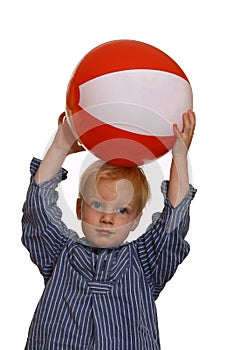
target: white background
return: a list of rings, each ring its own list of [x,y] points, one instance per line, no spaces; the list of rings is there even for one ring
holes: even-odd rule
[[[29,163],[33,155],[41,158],[55,130],[58,116],[64,109],[66,88],[72,71],[84,54],[97,45],[109,40],[126,38],[144,41],[161,49],[171,56],[184,70],[192,85],[194,96],[194,109],[197,115],[197,126],[193,143],[190,150],[191,180],[198,191],[191,209],[191,226],[188,237],[192,251],[157,301],[162,350],[220,349],[229,350],[233,348],[232,331],[233,294],[232,271],[232,234],[231,217],[232,187],[231,153],[232,145],[232,64],[233,60],[232,39],[232,23],[230,1],[200,0],[193,1],[107,0],[90,1],[58,0],[23,1],[8,0],[0,9],[1,61],[0,70],[1,100],[1,148],[1,255],[1,288],[0,308],[1,326],[0,347],[5,350],[23,349],[32,315],[43,289],[43,281],[36,267],[31,263],[27,251],[21,244],[21,209],[24,201],[29,180]],[[160,178],[168,174],[168,156],[157,165],[150,166],[146,170],[158,193]],[[77,178],[77,159],[72,156],[66,165],[72,178]],[[69,186],[63,190],[65,198],[69,202]],[[160,197],[156,203],[162,202]]]

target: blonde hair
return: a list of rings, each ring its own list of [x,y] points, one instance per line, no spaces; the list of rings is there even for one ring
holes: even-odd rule
[[[138,167],[124,167],[120,166],[110,163],[99,160],[90,165],[84,172],[80,178],[79,191],[79,197],[83,199],[84,198],[85,188],[87,181],[90,177],[94,175],[96,184],[102,179],[111,179],[109,180],[125,179],[129,180],[132,184],[134,188],[134,192],[137,196],[139,200],[138,201],[138,214],[142,211],[150,197],[150,187],[144,172],[142,168]]]

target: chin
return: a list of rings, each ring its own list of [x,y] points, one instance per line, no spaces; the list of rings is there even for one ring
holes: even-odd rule
[[[103,240],[99,239],[98,241],[92,240],[90,240],[86,239],[96,247],[99,248],[111,248],[116,247],[122,244],[124,242],[110,242]]]

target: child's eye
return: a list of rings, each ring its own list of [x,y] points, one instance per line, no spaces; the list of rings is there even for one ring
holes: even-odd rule
[[[98,210],[102,208],[102,206],[100,202],[96,201],[95,201],[91,203],[91,207]]]
[[[118,211],[119,214],[127,214],[128,213],[128,209],[126,208],[119,208]]]

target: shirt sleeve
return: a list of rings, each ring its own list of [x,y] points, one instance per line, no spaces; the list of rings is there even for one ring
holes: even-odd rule
[[[163,181],[161,188],[161,190],[164,196],[164,208],[162,212],[153,214],[152,219],[152,224],[149,226],[144,235],[138,238],[135,242],[139,258],[145,274],[153,293],[154,298],[157,298],[167,282],[171,279],[180,263],[185,259],[189,252],[190,248],[185,238],[189,228],[190,217],[189,213],[191,200],[194,198],[196,191],[190,184],[188,193],[178,206],[174,208],[167,197],[168,187],[169,181]]]
[[[37,185],[34,180],[34,176],[40,164],[40,160],[33,158],[30,168],[31,174],[31,179],[25,202],[23,206],[22,229],[22,242],[29,251],[32,260],[38,267],[46,282],[51,275],[54,265],[64,246],[70,236],[76,234],[74,231],[68,229],[62,220],[62,213],[60,209],[57,205],[58,195],[56,189],[59,183],[67,177],[67,172],[65,169],[61,168],[56,176],[50,180]]]

